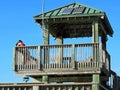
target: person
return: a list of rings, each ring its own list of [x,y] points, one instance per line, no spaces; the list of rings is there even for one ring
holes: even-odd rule
[[[22,40],[18,40],[18,43],[17,41],[16,46],[25,46],[25,45]]]
[[[18,48],[18,52],[20,52],[22,54],[23,58],[23,62],[24,64],[28,61],[26,60],[29,60],[29,54],[30,54],[28,50],[25,48]],[[25,46],[25,45],[22,40],[18,40],[18,42],[16,44],[17,47],[21,47]]]

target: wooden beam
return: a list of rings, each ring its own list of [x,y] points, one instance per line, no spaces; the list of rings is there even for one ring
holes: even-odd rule
[[[47,80],[49,80],[47,75],[43,75],[42,78],[42,82],[44,83],[48,83],[49,81]]]
[[[58,50],[59,61],[56,62],[58,63],[62,63],[63,52],[63,48],[61,47],[59,47]],[[58,45],[62,45],[63,44],[63,40],[62,36],[58,37],[57,36]]]
[[[63,17],[65,18],[54,18],[44,20],[49,24],[54,23],[80,23],[91,22],[95,20],[97,21],[99,18],[99,17],[94,16],[92,17],[69,17],[69,20],[67,16],[67,18]],[[41,21],[39,23],[42,21],[38,20]]]
[[[93,81],[91,82],[96,83],[92,85],[92,90],[99,90],[99,88],[97,84],[100,84],[100,75],[98,74],[93,74],[93,78],[92,76],[93,80]]]
[[[101,28],[105,35],[107,35],[107,33],[104,27],[102,22],[100,20],[100,24],[99,22]]]
[[[92,76],[87,75],[89,76],[76,76],[72,75],[74,76],[70,76],[64,77],[66,76],[55,77],[51,77],[49,78],[49,82],[92,82]]]
[[[43,28],[43,44],[45,45],[49,45],[49,35],[48,24],[45,23],[44,27]]]
[[[63,44],[63,40],[62,36],[58,36],[60,37],[57,37],[58,45],[62,45]]]
[[[93,21],[92,26],[92,31],[93,43],[98,43],[99,41],[99,33],[98,29],[99,31],[98,26],[98,21]],[[94,48],[97,46],[94,46],[93,51],[93,60],[98,61],[99,61],[99,47],[98,49]]]
[[[92,26],[92,32],[93,42],[99,42],[99,36],[98,25],[98,21],[93,21]]]
[[[75,45],[73,43],[72,48],[72,68],[75,68]]]

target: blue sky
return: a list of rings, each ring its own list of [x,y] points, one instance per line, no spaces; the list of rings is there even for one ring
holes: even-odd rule
[[[42,3],[42,0],[1,0],[0,3],[0,46],[0,59],[1,63],[0,68],[0,82],[22,82],[22,78],[15,75],[14,71],[12,69],[13,50],[13,48],[18,40],[20,39],[24,41],[26,45],[41,45],[42,43],[42,33],[41,29],[38,24],[34,22],[33,16],[42,13],[41,7]],[[58,8],[62,6],[67,5],[74,2],[78,2],[78,3],[82,4],[105,11],[109,20],[114,31],[113,37],[108,37],[107,47],[107,51],[110,53],[111,57],[111,66],[112,70],[116,72],[119,76],[120,74],[120,56],[119,58],[120,52],[120,9],[120,2],[117,0],[93,0],[50,0],[45,0],[45,11],[48,11],[52,9]]]

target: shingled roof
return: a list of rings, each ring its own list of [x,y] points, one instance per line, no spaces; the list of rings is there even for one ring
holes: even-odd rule
[[[41,14],[34,16],[35,21],[39,23],[41,26],[42,24],[43,17],[45,21],[46,19],[49,24],[52,23],[53,25],[53,20],[55,25],[56,23],[55,21],[57,21],[57,23],[66,23],[66,22],[69,23],[71,19],[71,21],[74,21],[75,21],[76,20],[75,19],[73,20],[73,18],[77,18],[76,21],[80,21],[78,22],[82,21],[89,20],[89,17],[91,21],[90,22],[92,22],[92,20],[96,19],[99,20],[97,19],[102,19],[101,21],[103,24],[106,31],[108,35],[112,36],[113,32],[113,31],[106,15],[105,12],[104,12],[101,10],[96,9],[88,6],[77,3],[73,3],[68,5],[52,10],[49,11],[44,13],[45,14]],[[68,20],[69,19],[69,22],[67,22]],[[66,19],[66,20],[63,19],[67,18]],[[73,23],[75,22],[71,22]],[[59,25],[60,27],[60,24]]]
[[[74,3],[58,8],[44,13],[44,19],[51,18],[56,18],[63,17],[68,16],[66,17],[80,16],[84,16],[88,15],[86,16],[91,15],[100,15],[104,14],[104,12],[100,10],[93,8],[80,4],[76,3]],[[38,19],[42,19],[42,14],[38,15],[37,15],[33,18]]]

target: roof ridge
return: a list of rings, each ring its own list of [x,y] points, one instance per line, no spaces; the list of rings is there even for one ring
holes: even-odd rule
[[[104,13],[102,10],[99,10],[95,8],[83,4],[81,4],[77,2],[73,2],[73,3],[65,5],[58,8],[52,9],[53,10],[47,11],[47,12],[44,12],[45,17],[47,15],[47,17],[51,17],[52,14],[53,16],[55,15],[56,17],[57,15],[63,15],[62,13],[64,13],[65,14],[68,15],[68,13],[67,12],[70,12],[70,8],[76,9],[77,7],[82,7],[78,9],[75,14],[95,14],[95,13],[98,13],[99,14],[99,13]],[[33,17],[38,17],[41,16],[42,14],[40,14]],[[71,14],[71,15],[74,14],[73,12],[72,14],[71,13],[69,13],[69,16]],[[79,11],[79,10],[84,9],[82,11]],[[65,10],[65,8],[69,8]],[[56,13],[59,13],[59,14],[56,14]],[[86,12],[84,13],[84,11]],[[54,15],[53,14],[54,13]],[[82,6],[83,6],[83,7]],[[86,11],[85,10],[86,10]]]

